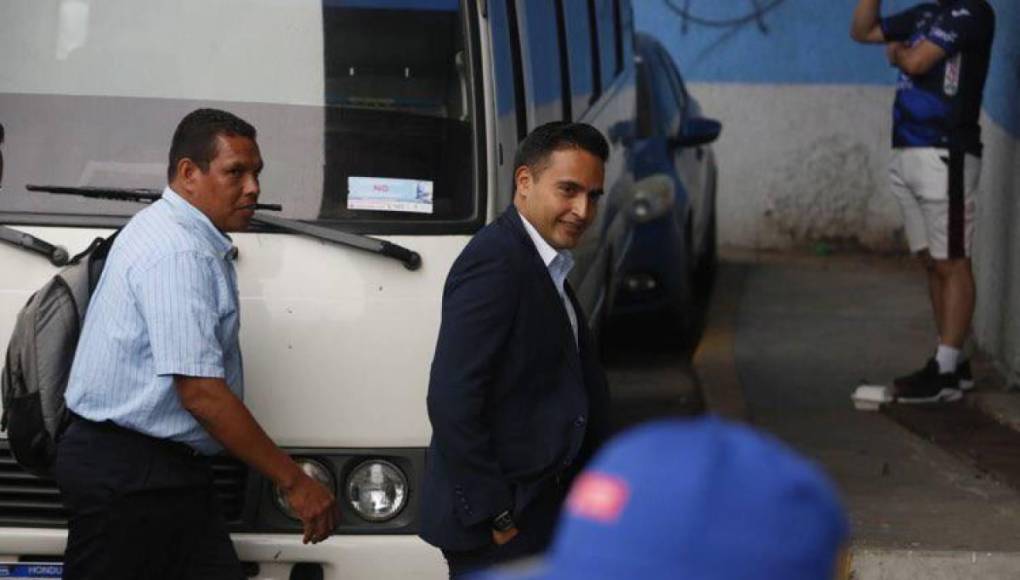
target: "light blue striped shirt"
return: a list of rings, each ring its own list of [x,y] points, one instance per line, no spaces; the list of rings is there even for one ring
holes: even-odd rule
[[[69,410],[92,421],[113,421],[120,426],[159,438],[186,443],[204,454],[214,454],[222,448],[181,404],[173,382],[173,375],[223,378],[235,394],[243,398],[243,374],[239,338],[239,304],[232,242],[202,213],[167,186],[161,199],[136,214],[117,236],[90,303],[65,395]]]

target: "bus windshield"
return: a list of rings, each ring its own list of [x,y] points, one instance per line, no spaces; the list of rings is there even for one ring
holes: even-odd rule
[[[1,149],[5,163],[0,192],[0,222],[66,225],[119,224],[141,207],[136,203],[87,199],[30,192],[25,185],[162,188],[166,181],[168,149],[176,123],[188,112],[199,107],[223,108],[254,124],[266,167],[262,175],[262,202],[283,204],[283,216],[361,233],[416,233],[470,231],[484,216],[479,102],[471,2],[450,0],[178,0],[140,3],[136,0],[6,0],[0,4],[0,49],[7,57],[0,71],[0,124],[6,129]]]

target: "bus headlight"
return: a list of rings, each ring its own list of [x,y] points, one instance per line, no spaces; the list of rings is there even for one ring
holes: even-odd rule
[[[306,458],[294,458],[295,463],[308,475],[326,487],[331,493],[336,494],[336,481],[330,469],[321,463],[315,460]],[[300,519],[296,513],[292,510],[283,491],[278,487],[276,487],[274,496],[277,506],[283,513],[292,518],[298,520]]]
[[[358,515],[368,521],[377,522],[387,521],[397,516],[406,504],[407,498],[407,477],[396,465],[386,461],[372,459],[359,464],[349,475],[346,482],[347,499]]]

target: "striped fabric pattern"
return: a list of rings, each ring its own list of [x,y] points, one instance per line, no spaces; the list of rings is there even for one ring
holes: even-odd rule
[[[168,187],[162,198],[133,217],[115,241],[89,307],[65,395],[69,410],[92,421],[111,421],[123,427],[156,437],[186,443],[203,454],[214,454],[222,448],[181,405],[173,381],[173,375],[223,378],[235,394],[243,398],[243,374],[239,338],[239,303],[231,240],[213,226],[207,217]]]

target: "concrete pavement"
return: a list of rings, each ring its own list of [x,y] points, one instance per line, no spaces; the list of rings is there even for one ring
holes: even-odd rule
[[[908,257],[780,255],[727,252],[724,257],[706,332],[694,359],[706,407],[732,417],[742,417],[775,434],[820,463],[840,486],[854,526],[849,575],[856,580],[959,579],[1020,579],[1020,492],[905,428],[885,414],[854,411],[849,396],[861,379],[881,383],[921,365],[936,345],[923,276]],[[993,393],[970,398],[974,404],[1000,410],[1020,407],[1012,396]],[[1020,413],[1004,413],[1020,423]]]

